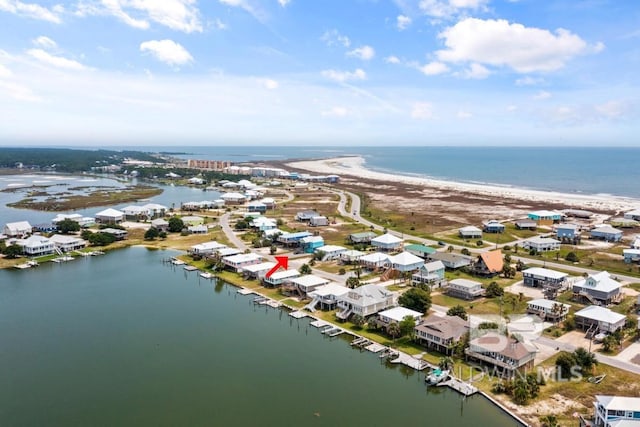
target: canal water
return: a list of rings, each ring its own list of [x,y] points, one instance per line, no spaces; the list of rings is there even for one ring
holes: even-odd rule
[[[385,364],[375,355],[352,348],[344,338],[326,338],[305,319],[295,320],[282,310],[252,304],[252,297],[239,295],[234,287],[200,278],[197,274],[160,262],[175,252],[131,248],[61,264],[50,264],[24,271],[0,270],[0,426],[211,426],[234,425],[290,426],[313,425],[339,426],[368,425],[497,426],[513,426],[518,424],[479,395],[465,399],[446,389],[427,389],[423,383],[424,375],[403,367]]]

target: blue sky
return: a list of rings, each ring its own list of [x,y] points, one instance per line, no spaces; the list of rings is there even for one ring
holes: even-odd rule
[[[604,0],[175,0],[78,0],[72,1],[0,0],[0,144],[113,145],[226,145],[241,144],[306,145],[637,145],[640,66],[640,5],[636,1]]]

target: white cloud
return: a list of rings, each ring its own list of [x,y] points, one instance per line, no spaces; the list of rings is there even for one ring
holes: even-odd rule
[[[281,5],[279,6],[285,7],[289,4],[291,0],[278,0],[278,3]]]
[[[489,0],[421,0],[419,4],[420,10],[425,14],[434,18],[449,18],[462,12],[466,9],[473,10],[477,10],[485,7]]]
[[[383,59],[387,63],[394,64],[398,64],[401,62],[399,58],[397,56],[391,55]]]
[[[228,25],[223,22],[218,18],[216,18],[213,24],[217,30],[224,30],[228,29]]]
[[[26,3],[16,0],[0,0],[0,10],[21,16],[50,22],[58,24],[62,22],[60,15],[64,10],[61,5],[54,5],[51,9],[32,3]]]
[[[30,56],[45,64],[50,65],[61,68],[72,70],[85,70],[89,68],[77,61],[59,56],[53,55],[41,49],[29,49],[26,53]]]
[[[57,48],[57,43],[53,40],[45,36],[40,36],[32,40],[33,44],[40,47],[44,49],[53,49]]]
[[[257,20],[262,23],[264,23],[268,20],[268,16],[266,12],[260,7],[260,2],[249,0],[219,0],[219,2],[225,5],[233,7],[237,7],[242,9],[251,15]]]
[[[267,89],[272,90],[276,89],[279,87],[279,83],[275,80],[267,78],[261,80],[261,84]]]
[[[516,23],[512,24],[505,20],[484,20],[473,18],[467,18],[446,29],[438,36],[444,40],[446,49],[437,51],[436,55],[441,61],[450,62],[472,62],[497,66],[507,66],[521,73],[526,73],[538,71],[553,71],[564,67],[565,63],[577,55],[588,53],[595,50],[598,45],[590,47],[587,43],[578,36],[565,29],[558,29],[554,33],[543,29],[528,27]]]
[[[423,120],[432,119],[434,116],[433,110],[433,106],[429,103],[423,102],[418,102],[413,104],[411,114],[411,118],[416,119]]]
[[[488,69],[480,64],[476,63],[472,63],[467,70],[462,73],[463,78],[474,79],[484,79],[488,77],[491,73]]]
[[[322,116],[331,117],[345,117],[349,115],[349,111],[346,107],[338,106],[334,106],[328,110],[322,111],[321,114]]]
[[[354,57],[366,61],[373,59],[375,55],[375,50],[371,46],[366,45],[359,47],[347,52],[347,56]]]
[[[80,16],[93,15],[100,15],[113,16],[132,27],[140,29],[149,29],[150,21],[167,27],[171,29],[188,33],[203,31],[199,10],[196,5],[196,0],[95,0],[78,3],[76,14]]]
[[[535,94],[532,98],[535,100],[543,100],[548,99],[552,97],[552,95],[550,92],[546,91],[539,91],[539,92]]]
[[[13,74],[10,69],[9,69],[5,66],[2,64],[0,64],[0,78],[7,78],[12,76]]]
[[[546,81],[542,78],[537,78],[529,76],[524,76],[526,77],[516,79],[515,84],[518,86],[532,86],[542,84]]]
[[[402,31],[406,29],[411,25],[412,21],[410,17],[403,15],[398,15],[396,19],[396,23],[398,30]]]
[[[144,42],[140,44],[140,52],[148,52],[160,61],[172,66],[177,66],[186,64],[192,62],[193,58],[189,52],[181,45],[171,40],[166,39],[164,40],[152,40]]]
[[[14,82],[4,81],[0,80],[0,88],[8,95],[12,98],[20,101],[37,102],[41,102],[42,98],[34,94],[31,89],[23,85]]]
[[[351,43],[350,39],[348,37],[341,34],[336,29],[326,30],[320,38],[320,40],[324,42],[327,46],[340,45],[346,48],[350,47]]]
[[[623,116],[628,113],[630,109],[629,105],[625,102],[612,100],[602,104],[595,106],[596,112],[603,116],[607,118],[617,118]]]
[[[331,69],[322,71],[322,75],[328,79],[343,83],[348,81],[357,80],[366,80],[366,74],[364,70],[358,68],[352,72],[346,71],[340,71]]]
[[[419,67],[419,70],[424,74],[429,76],[442,74],[448,72],[449,68],[445,63],[434,61]]]
[[[457,117],[460,119],[467,119],[473,117],[473,114],[470,112],[462,110],[459,110],[457,114]]]
[[[518,107],[515,105],[509,105],[506,107],[506,111],[509,112],[514,112],[518,110]]]

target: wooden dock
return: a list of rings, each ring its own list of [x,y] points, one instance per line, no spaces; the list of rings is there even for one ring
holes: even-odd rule
[[[465,396],[471,396],[479,391],[477,388],[470,384],[458,379],[454,377],[452,377],[448,380],[438,384],[438,386],[447,386],[452,389]]]
[[[307,315],[305,312],[301,311],[294,311],[289,313],[289,316],[294,317],[292,318],[298,319],[306,317]]]
[[[238,293],[242,295],[247,295],[254,294],[255,292],[249,289],[243,288],[239,289],[238,288],[237,293]]]

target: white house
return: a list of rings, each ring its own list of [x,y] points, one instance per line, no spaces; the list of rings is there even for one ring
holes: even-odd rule
[[[545,299],[535,299],[527,302],[527,312],[530,314],[537,314],[544,320],[556,322],[564,320],[570,309],[570,305],[557,302],[553,300]]]
[[[608,225],[603,225],[593,228],[590,232],[591,238],[603,240],[611,242],[617,242],[621,240],[623,234],[622,230],[617,229]]]
[[[387,233],[382,235],[375,238],[371,239],[371,245],[381,250],[385,251],[389,251],[398,249],[403,245],[403,241],[404,240],[389,233]]]
[[[633,220],[640,221],[640,209],[635,209],[624,214],[624,218]]]
[[[623,251],[624,263],[640,262],[640,249],[624,249]]]
[[[631,245],[630,246],[631,249],[640,249],[640,235],[637,235],[632,241]]]
[[[227,256],[222,258],[222,262],[227,266],[233,270],[239,271],[248,266],[262,263],[262,256],[252,253],[248,253],[246,254],[238,254]]]
[[[319,304],[321,309],[331,310],[335,308],[340,297],[348,293],[350,289],[344,286],[334,283],[330,283],[326,285],[318,287],[313,291],[307,294],[312,300],[305,308],[311,311],[315,310]]]
[[[313,216],[309,221],[309,225],[312,226],[325,226],[329,225],[329,221],[327,217],[325,216]]]
[[[288,285],[290,288],[294,290],[301,295],[307,295],[312,292],[319,287],[329,284],[330,280],[310,274],[304,275],[290,279]]]
[[[4,234],[10,237],[20,237],[25,236],[32,233],[32,226],[26,221],[20,221],[18,222],[6,223],[3,230],[3,234]]]
[[[149,203],[142,206],[144,208],[148,211],[150,218],[154,218],[166,216],[165,215],[168,209],[166,206],[155,203]]]
[[[281,285],[287,281],[297,277],[301,276],[298,270],[292,269],[287,270],[279,271],[274,273],[269,277],[264,276],[263,281],[265,286],[273,286],[273,287]]]
[[[275,267],[276,263],[271,261],[267,262],[263,262],[258,264],[249,265],[242,268],[242,272],[246,278],[260,278],[264,276],[268,271]]]
[[[205,181],[201,178],[197,177],[193,177],[187,180],[189,184],[197,185],[201,185],[205,183]]]
[[[459,229],[459,233],[460,237],[465,238],[481,238],[482,236],[482,231],[480,228],[473,226],[467,226]]]
[[[590,274],[587,278],[579,280],[573,284],[573,289],[574,297],[582,298],[587,300],[591,303],[595,303],[603,305],[608,305],[619,300],[622,296],[621,291],[622,284],[612,278],[608,272],[604,271],[594,274]]]
[[[395,255],[389,257],[389,261],[391,265],[391,268],[397,270],[401,272],[408,272],[417,270],[421,268],[424,264],[424,260],[417,256],[405,251],[399,254]]]
[[[335,245],[325,245],[315,249],[315,252],[321,254],[321,260],[324,261],[338,259],[342,253],[346,252],[348,250],[344,247]]]
[[[267,208],[268,209],[274,209],[276,206],[276,202],[274,198],[269,197],[265,197],[260,200]]]
[[[361,257],[362,257],[366,254],[365,253],[357,250],[349,250],[340,254],[340,260],[345,263],[354,263],[359,261]]]
[[[533,249],[538,252],[542,252],[549,251],[559,250],[561,242],[555,239],[544,237],[536,236],[523,241],[523,248],[529,250]]]
[[[432,261],[434,262],[425,263],[417,272],[412,275],[412,285],[425,284],[431,286],[441,286],[446,284],[445,275],[445,265],[440,261]]]
[[[150,218],[150,211],[142,206],[131,205],[123,208],[122,207],[122,211],[126,219],[137,220]]]
[[[192,246],[188,251],[190,254],[195,255],[203,256],[211,254],[215,251],[222,248],[226,248],[226,245],[224,245],[215,241],[206,242]]]
[[[369,284],[351,290],[338,298],[338,307],[342,310],[335,315],[340,319],[347,320],[353,313],[364,317],[372,315],[395,305],[397,293],[393,292],[382,286]]]
[[[22,248],[24,254],[30,256],[37,256],[50,254],[55,252],[55,246],[53,242],[49,239],[41,235],[32,235],[25,239],[19,239],[14,242]]]
[[[395,307],[390,309],[382,311],[378,313],[378,324],[384,327],[388,326],[392,323],[399,323],[404,320],[406,316],[413,318],[416,324],[419,324],[424,314],[404,307]]]
[[[95,214],[96,222],[107,224],[116,224],[122,222],[124,219],[124,212],[111,208],[107,209],[102,211]]]
[[[224,193],[220,198],[224,201],[226,205],[237,205],[245,203],[247,199],[245,195],[240,193],[234,192]]]
[[[608,308],[592,305],[585,308],[575,313],[575,318],[576,324],[584,330],[588,330],[595,327],[595,333],[612,333],[624,327],[626,320],[626,316],[622,314],[614,312]]]
[[[613,396],[607,395],[595,395],[594,408],[594,425],[597,427],[636,427],[640,425],[640,397]]]
[[[164,231],[164,232],[168,231],[169,223],[165,219],[161,218],[157,218],[151,221],[151,226],[155,228],[159,231]]]
[[[79,237],[75,236],[55,234],[49,238],[57,248],[64,252],[68,252],[81,249],[87,247],[87,241],[86,241]]]
[[[475,281],[464,279],[456,279],[449,281],[447,292],[449,295],[468,300],[484,295],[484,290],[481,283]]]
[[[376,270],[383,267],[387,266],[390,262],[389,260],[389,256],[383,253],[377,252],[361,256],[359,260],[362,266],[368,269],[372,270]]]
[[[523,271],[524,285],[534,287],[544,288],[547,287],[551,287],[555,289],[560,289],[564,287],[568,274],[540,267],[532,267]]]
[[[78,223],[82,227],[88,227],[95,224],[95,218],[91,217],[85,217],[79,214],[58,214],[52,221],[52,223],[57,224],[62,221],[69,219]]]

